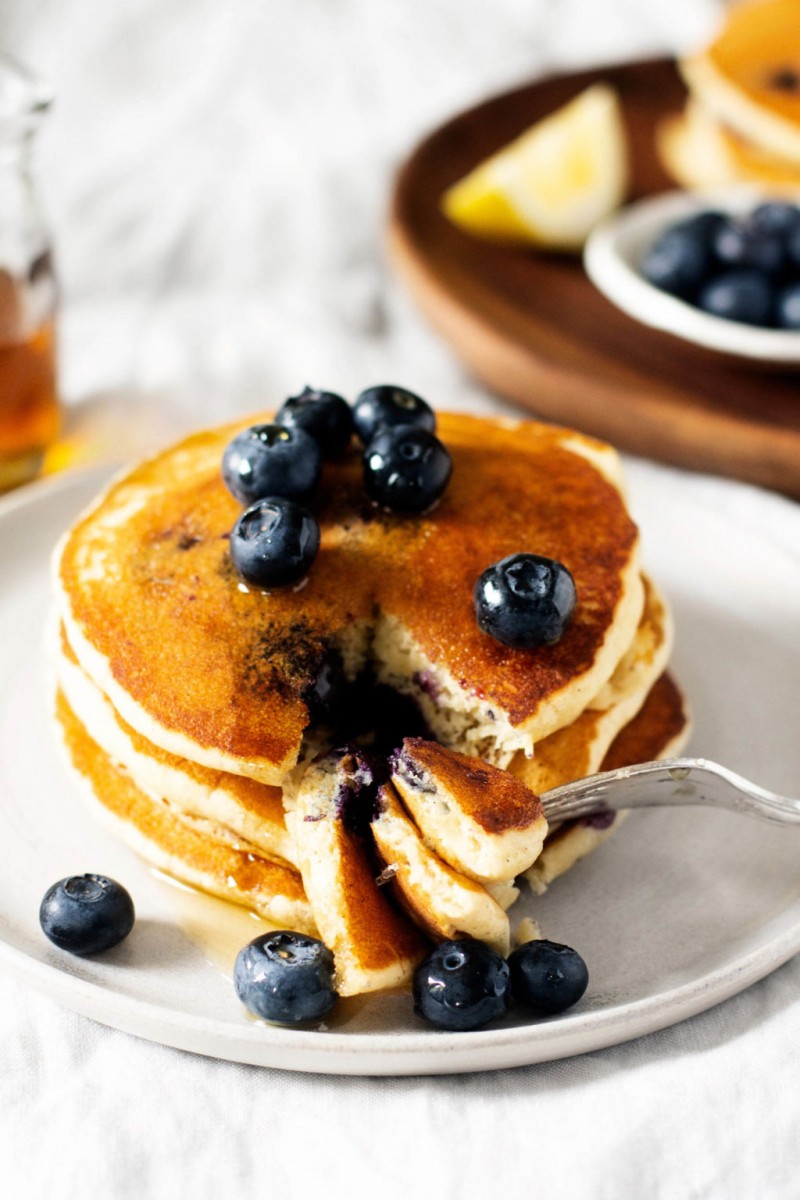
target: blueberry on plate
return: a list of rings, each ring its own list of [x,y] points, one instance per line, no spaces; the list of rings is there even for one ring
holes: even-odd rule
[[[132,930],[135,918],[134,906],[128,891],[114,880],[98,874],[86,874],[65,878],[51,886],[45,894],[41,903],[39,917],[41,928],[50,941],[61,949],[80,956],[87,956],[107,950],[121,942]]]
[[[334,960],[331,952],[319,939],[291,931],[271,931],[256,938],[240,950],[235,961],[233,981],[238,998],[252,1015],[274,1023],[289,1025],[322,1019],[330,1010],[338,997],[333,984]]]
[[[542,645],[553,645],[560,639],[573,617],[577,598],[574,580],[568,569],[559,561],[530,553],[520,553],[506,557],[489,567],[481,574],[474,588],[474,606],[479,627],[497,641],[516,648],[532,648]]]
[[[588,970],[582,957],[573,948],[547,940],[535,940],[519,946],[508,958],[512,994],[517,1003],[533,1010],[539,1015],[555,1015],[574,1005],[583,995],[588,984]]]
[[[772,321],[774,302],[774,293],[772,285],[764,275],[756,270],[726,271],[706,285],[701,291],[698,298],[699,307],[710,314],[729,320],[757,326],[769,326]]]
[[[238,572],[245,581],[264,588],[275,588],[296,584],[306,576],[318,552],[320,539],[319,526],[310,512],[295,501],[273,495],[260,500],[248,508],[238,519],[231,532],[229,544],[231,558]]]
[[[335,393],[316,389],[306,386],[301,393],[286,400],[276,415],[275,422],[289,429],[301,430],[314,439],[325,457],[338,457],[345,451],[350,442],[353,430],[353,416],[349,405],[343,397]]]
[[[371,499],[383,507],[400,513],[422,513],[429,509],[442,495],[450,479],[452,468],[450,455],[438,438],[428,430],[411,424],[380,429],[363,453],[364,486]]]
[[[222,474],[225,485],[237,500],[248,505],[267,496],[282,496],[297,500],[305,500],[311,495],[319,480],[322,461],[321,451],[314,439],[301,429],[286,428],[277,424],[254,425],[239,434],[226,446],[222,461]]]
[[[789,285],[777,294],[775,308],[775,319],[778,326],[785,329],[800,330],[800,282],[796,282]]]
[[[416,970],[413,981],[414,1008],[419,1015],[439,1028],[455,1031],[473,1030],[507,1013],[510,1000],[510,976],[507,962],[486,944],[470,938],[442,942],[429,953]]]
[[[426,401],[410,390],[392,385],[380,385],[366,389],[359,394],[354,405],[353,418],[357,433],[364,445],[368,445],[381,428],[403,425],[414,425],[434,433],[436,426],[435,414]]]

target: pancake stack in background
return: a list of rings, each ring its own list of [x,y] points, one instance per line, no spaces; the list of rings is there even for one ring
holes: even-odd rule
[[[710,46],[682,60],[679,65],[690,95],[683,113],[665,122],[659,132],[659,148],[663,162],[678,183],[689,188],[705,188],[745,182],[778,191],[800,189],[800,11],[796,0],[742,0],[726,9],[722,28]]]
[[[268,593],[242,583],[230,559],[227,536],[241,510],[220,479],[221,453],[241,424],[199,433],[116,480],[64,537],[55,561],[56,618],[51,636],[58,683],[55,712],[59,736],[99,815],[145,859],[179,880],[252,909],[275,925],[319,934],[334,951],[341,995],[405,984],[430,941],[467,933],[508,951],[509,916],[522,876],[539,892],[613,832],[619,819],[609,813],[549,830],[537,793],[599,769],[678,753],[688,729],[682,696],[666,670],[672,639],[671,616],[655,584],[642,574],[638,532],[627,510],[618,458],[610,447],[570,431],[532,423],[440,415],[436,429],[453,459],[453,479],[436,509],[422,516],[399,516],[373,507],[363,493],[360,450],[327,464],[313,507],[321,528],[321,550],[302,586]],[[473,606],[473,584],[487,566],[523,549],[564,561],[575,579],[578,601],[574,619],[556,645],[511,649],[479,630]]]

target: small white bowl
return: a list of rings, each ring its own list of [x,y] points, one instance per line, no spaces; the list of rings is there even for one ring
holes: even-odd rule
[[[753,326],[711,315],[653,286],[640,274],[640,265],[646,251],[663,231],[676,222],[700,212],[713,209],[736,215],[748,212],[769,197],[751,188],[729,188],[722,192],[697,193],[671,192],[637,202],[601,222],[590,235],[584,250],[584,265],[591,282],[613,303],[628,315],[648,326],[664,331],[711,350],[754,361],[789,367],[800,365],[800,332]]]

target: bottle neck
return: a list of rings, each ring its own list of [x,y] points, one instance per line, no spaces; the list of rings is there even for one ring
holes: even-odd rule
[[[30,266],[47,248],[49,240],[42,216],[36,188],[31,173],[31,154],[34,137],[32,129],[19,136],[5,138],[0,132],[0,269],[11,272],[15,277],[26,278],[30,270]]]

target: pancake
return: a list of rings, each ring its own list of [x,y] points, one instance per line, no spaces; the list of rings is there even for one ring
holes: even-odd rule
[[[732,132],[697,102],[690,100],[681,114],[665,119],[657,128],[657,148],[663,164],[672,177],[684,187],[699,189],[719,187],[731,184],[751,184],[777,192],[793,193],[800,189],[800,163],[784,159],[764,150]]]
[[[616,737],[598,768],[603,771],[680,754],[690,734],[690,723],[684,698],[671,676],[665,672],[655,683],[640,711]],[[588,854],[603,844],[618,828],[627,815],[626,810],[616,812],[601,812],[579,820],[566,822],[554,828],[547,837],[541,854],[524,875],[533,890],[540,895],[555,880]]]
[[[502,955],[508,955],[510,944],[509,920],[503,907],[479,884],[453,870],[426,846],[417,828],[405,810],[394,788],[385,784],[379,791],[376,808],[371,827],[378,851],[390,874],[390,886],[401,895],[403,904],[415,921],[437,942],[467,936],[486,942]]]
[[[91,737],[116,765],[124,769],[138,788],[155,799],[167,802],[175,812],[196,823],[203,822],[213,840],[242,841],[259,854],[296,864],[294,844],[286,829],[281,790],[242,776],[234,775],[198,765],[164,751],[139,734],[118,715],[106,697],[81,669],[61,629],[58,646],[53,656],[58,681],[71,708]]]
[[[680,68],[691,93],[725,126],[755,148],[800,166],[800,22],[796,0],[750,0],[726,8],[720,33],[707,48],[682,60]]]
[[[514,776],[485,762],[463,755],[421,738],[406,738],[391,760],[391,780],[420,831],[425,844],[455,870],[477,881],[490,883],[511,880],[531,865],[541,850],[547,830],[547,824],[539,798]]]
[[[666,667],[673,641],[673,622],[665,600],[651,580],[645,578],[645,607],[635,638],[610,679],[580,716],[568,726],[537,743],[533,759],[517,754],[508,769],[538,794],[597,771],[616,736],[638,713],[655,683]]]
[[[276,926],[316,934],[316,928],[299,874],[285,864],[272,862],[245,849],[238,849],[209,837],[207,829],[199,832],[137,787],[123,770],[119,769],[86,732],[59,689],[56,696],[55,709],[56,721],[69,762],[83,782],[86,798],[92,800],[95,813],[111,831],[147,861],[178,880],[226,900],[250,908]]]
[[[287,824],[295,842],[304,885],[322,939],[334,954],[336,988],[344,996],[410,984],[414,969],[430,945],[420,931],[390,903],[386,890],[376,882],[382,866],[374,860],[369,833],[369,812],[365,812],[365,796],[372,783],[371,771],[354,755],[348,752],[329,755],[298,772],[298,779],[291,781],[285,792]]]
[[[302,588],[267,593],[242,584],[229,559],[227,536],[240,510],[219,477],[222,450],[242,423],[195,435],[117,480],[62,541],[55,567],[59,614],[79,664],[129,726],[165,752],[201,765],[278,786],[298,761],[318,675],[337,658],[351,680],[370,662],[379,679],[416,698],[438,740],[501,764],[576,718],[611,675],[634,635],[644,602],[638,567],[638,535],[621,495],[618,459],[609,446],[544,424],[439,415],[439,434],[453,457],[453,481],[434,512],[413,518],[384,513],[364,499],[359,451],[326,466],[314,507],[323,531],[320,553]],[[574,620],[557,645],[525,651],[504,646],[479,631],[473,610],[472,587],[487,565],[524,548],[564,561],[577,581],[578,605]]]

